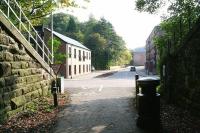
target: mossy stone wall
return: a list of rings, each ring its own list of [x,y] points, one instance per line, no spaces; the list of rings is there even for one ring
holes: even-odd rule
[[[23,45],[18,42],[14,38],[13,36],[8,33],[4,27],[0,25],[0,122],[1,122],[10,117],[21,111],[25,108],[26,104],[42,96],[47,95],[48,92],[50,88],[51,76],[42,67],[37,61],[37,60],[32,57],[26,50]]]

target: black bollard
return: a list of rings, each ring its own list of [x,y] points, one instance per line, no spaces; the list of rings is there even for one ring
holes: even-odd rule
[[[156,87],[159,85],[160,81],[158,78],[146,77],[145,78],[141,78],[137,80],[139,88],[140,86],[141,88],[141,93],[137,94],[138,100],[138,113],[139,115],[137,121],[137,126],[143,128],[143,129],[147,129],[160,130],[161,126],[160,121],[160,94],[156,93]]]
[[[135,76],[135,85],[136,89],[135,87],[136,91],[135,93],[136,95],[136,109],[138,109],[138,99],[137,95],[139,92],[139,87],[137,81],[139,79],[139,75],[137,73]]]
[[[57,107],[58,106],[57,93],[56,81],[54,80],[52,83],[52,91],[51,91],[53,95],[54,103],[54,107]]]

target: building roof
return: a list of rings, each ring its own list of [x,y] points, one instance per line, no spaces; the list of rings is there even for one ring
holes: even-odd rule
[[[85,46],[79,42],[73,39],[63,35],[57,32],[53,31],[54,36],[55,35],[63,41],[69,44],[71,44],[78,47],[88,50],[91,50],[89,49]],[[48,31],[52,31],[50,29],[46,28]]]

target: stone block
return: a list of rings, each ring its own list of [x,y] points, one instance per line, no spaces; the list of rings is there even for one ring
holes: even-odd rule
[[[0,51],[7,51],[9,48],[8,46],[2,45],[0,43]],[[2,57],[1,55],[0,57]],[[3,53],[4,52],[2,52],[2,53]]]
[[[42,81],[41,83],[40,81],[40,84],[42,88],[46,86],[47,86],[46,83],[46,81]]]
[[[35,62],[28,62],[29,66],[29,68],[37,68],[37,66]]]
[[[10,39],[7,35],[3,34],[0,34],[0,43],[4,45],[9,45],[9,39]]]
[[[31,92],[26,94],[25,95],[26,101],[29,102],[31,101],[31,97],[32,93]]]
[[[13,91],[12,92],[14,97],[18,97],[22,95],[22,89],[17,89]],[[11,92],[10,91],[10,93],[11,93]]]
[[[31,69],[26,69],[26,72],[27,76],[32,75],[32,73]]]
[[[36,67],[39,68],[43,67],[42,66],[40,63],[36,63]]]
[[[9,37],[9,43],[12,44],[16,44],[15,40],[13,38]]]
[[[7,92],[5,93],[4,93],[2,97],[3,97],[4,105],[9,105],[10,103],[10,96],[8,92]]]
[[[2,87],[0,87],[0,94],[4,94],[3,93],[4,88]]]
[[[21,77],[30,75],[30,72],[29,71],[24,69],[20,69],[19,72],[19,76]]]
[[[14,61],[30,61],[32,59],[27,55],[18,55],[14,54],[13,57]]]
[[[23,57],[23,61],[32,61],[32,58],[27,55],[24,55]]]
[[[43,91],[44,90],[40,89],[38,91],[39,96],[42,96],[43,95]]]
[[[8,76],[10,77],[5,77],[5,82],[6,86],[10,86],[16,83],[17,77],[18,76]]]
[[[19,70],[11,70],[11,74],[16,76],[20,76]]]
[[[33,75],[37,73],[37,69],[36,68],[32,68],[31,70],[31,74],[33,74]]]
[[[21,62],[21,68],[24,69],[28,68],[28,63],[26,62]]]
[[[3,77],[11,75],[11,67],[10,63],[6,62],[0,62],[0,78]]]
[[[5,82],[4,78],[0,78],[0,88],[6,87],[5,86]]]
[[[40,95],[38,91],[39,90],[34,90],[36,91],[31,92],[31,98],[32,100],[37,98],[41,96]]]
[[[11,90],[11,87],[9,86],[7,87],[3,87],[2,90],[3,88],[3,93],[8,92],[12,91]]]
[[[11,107],[12,109],[16,109],[22,106],[26,103],[26,99],[24,95],[11,99]]]
[[[4,61],[13,61],[14,59],[13,58],[13,54],[12,54],[9,52],[5,52],[4,55]]]
[[[32,87],[32,91],[34,91],[40,89],[41,89],[41,87],[40,83],[35,83]]]
[[[19,55],[13,55],[14,62],[15,61],[21,61],[21,56]]]
[[[17,77],[15,84],[16,82],[16,84],[21,83],[25,83],[26,82],[26,78],[24,77]]]
[[[49,87],[47,86],[45,87],[43,87],[42,90],[42,94],[43,96],[47,96],[49,91]]]
[[[23,111],[25,109],[22,107],[20,107],[14,110],[10,111],[7,112],[7,117],[9,118],[17,114],[18,113]]]
[[[17,45],[11,45],[9,49],[9,52],[13,54],[19,54],[19,49]]]
[[[24,83],[17,83],[19,84],[15,84],[11,86],[10,85],[10,90],[13,91],[14,90],[23,88],[25,85]]]
[[[43,76],[44,81],[45,80],[48,80],[49,78],[49,74],[46,74],[46,72]]]
[[[32,77],[33,76],[27,76],[26,78],[26,82],[29,84],[33,82]]]
[[[35,82],[40,81],[41,80],[39,75],[35,75],[33,76],[32,77],[32,81]]]
[[[0,109],[3,109],[4,108],[4,104],[2,94],[0,94]]]
[[[37,69],[36,73],[37,71],[37,74],[42,74],[42,70],[41,69]]]
[[[21,69],[22,63],[20,62],[13,62],[11,63],[12,69]]]
[[[2,51],[1,53],[2,50],[0,48],[0,61],[4,61],[4,55]],[[1,46],[0,45],[0,47],[1,47]]]
[[[32,91],[32,85],[29,85],[23,88],[24,95],[25,94],[26,94]]]

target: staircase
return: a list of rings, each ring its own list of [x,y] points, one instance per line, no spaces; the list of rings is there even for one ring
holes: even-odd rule
[[[54,62],[52,62],[53,58],[52,54],[48,47],[45,44],[43,40],[37,32],[25,14],[22,10],[20,6],[16,1],[17,0],[1,0],[0,3],[0,23],[2,23],[9,31],[26,49],[49,73],[53,73],[51,71],[50,65]]]

